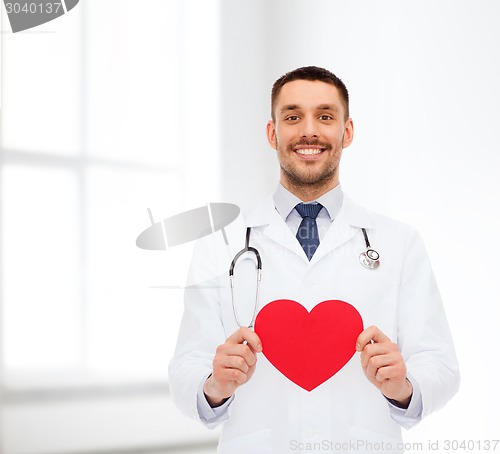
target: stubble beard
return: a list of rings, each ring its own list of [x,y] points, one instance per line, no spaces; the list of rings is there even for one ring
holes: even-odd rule
[[[301,168],[293,162],[289,162],[288,159],[280,160],[280,165],[283,177],[288,184],[299,190],[308,192],[315,191],[319,191],[323,188],[327,187],[336,177],[338,170],[338,162],[329,162],[324,166],[319,169],[314,169],[314,161],[309,164],[305,162],[306,168]],[[285,151],[279,151],[280,154],[287,157],[294,153],[293,148],[298,144],[289,144]],[[319,145],[324,146],[325,150],[323,153],[331,153],[333,148],[331,144],[306,143],[309,145]],[[342,151],[341,145],[334,150],[334,154],[340,154]],[[280,147],[278,143],[278,151]]]

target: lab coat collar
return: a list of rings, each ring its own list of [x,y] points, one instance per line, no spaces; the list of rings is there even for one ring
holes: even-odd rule
[[[370,229],[375,227],[374,219],[374,215],[367,209],[361,205],[344,196],[344,201],[338,217],[338,219],[344,218],[347,223],[351,226],[361,228]]]
[[[342,207],[336,219],[358,228],[365,228],[367,229],[374,228],[373,215],[365,208],[359,204],[344,196]],[[269,196],[262,204],[258,205],[244,215],[246,227],[256,227],[265,226],[277,221],[277,217],[286,225],[274,206],[273,196]]]
[[[279,182],[273,196],[274,206],[284,220],[286,221],[291,212],[294,210],[297,204],[302,203],[302,200],[282,186]],[[336,187],[321,196],[314,201],[323,205],[323,207],[331,221],[333,221],[340,211],[344,196],[340,183]]]
[[[344,199],[341,210],[321,241],[319,246],[310,263],[313,264],[317,262],[327,254],[348,241],[362,228],[370,229],[375,227],[372,214],[368,210],[344,196]],[[264,203],[259,205],[249,212],[244,217],[246,227],[263,227],[263,233],[276,242],[292,251],[307,261],[308,261],[299,243],[291,231],[275,208],[272,196],[266,199]]]

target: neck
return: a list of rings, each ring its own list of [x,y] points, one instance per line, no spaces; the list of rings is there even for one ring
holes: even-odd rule
[[[280,179],[280,183],[289,191],[296,196],[303,202],[309,202],[317,199],[329,191],[336,187],[339,183],[338,177],[332,179],[324,182],[319,182],[312,184],[298,184],[294,182],[290,181],[282,175]]]

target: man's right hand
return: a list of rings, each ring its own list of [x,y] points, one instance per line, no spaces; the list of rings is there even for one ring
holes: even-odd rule
[[[218,346],[216,352],[213,362],[213,372],[206,381],[203,389],[208,402],[212,408],[220,405],[228,398],[233,395],[234,391],[240,386],[248,381],[254,373],[257,359],[256,354],[262,351],[261,341],[255,332],[248,328],[242,327],[228,338],[224,344]]]

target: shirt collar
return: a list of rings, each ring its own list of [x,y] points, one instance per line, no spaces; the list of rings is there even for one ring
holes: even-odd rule
[[[298,203],[303,203],[300,199],[285,188],[279,183],[273,196],[274,205],[277,211],[285,222]],[[340,211],[343,201],[344,195],[339,183],[337,186],[321,196],[317,200],[311,201],[314,202],[321,203],[326,210],[331,221],[333,221]]]

